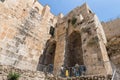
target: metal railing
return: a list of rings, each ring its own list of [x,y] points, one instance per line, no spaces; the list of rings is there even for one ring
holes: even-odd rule
[[[115,69],[112,76],[112,80],[114,80],[115,75],[116,73],[116,69]]]

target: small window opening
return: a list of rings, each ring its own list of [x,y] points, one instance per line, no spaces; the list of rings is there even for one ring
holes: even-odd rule
[[[90,11],[89,9],[89,13],[92,13],[91,9]]]
[[[55,29],[52,25],[50,28],[50,30],[49,34],[52,36],[54,36]]]

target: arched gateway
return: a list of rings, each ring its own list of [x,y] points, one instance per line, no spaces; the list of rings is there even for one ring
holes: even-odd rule
[[[72,11],[66,16],[59,20],[56,27],[55,36],[56,36],[55,38],[57,43],[56,44],[55,56],[54,63],[54,73],[55,75],[59,75],[60,73],[60,69],[62,65],[66,65],[69,67],[71,67],[75,65],[76,63],[80,65],[85,65],[87,69],[86,74],[86,75],[103,74],[112,74],[112,69],[108,56],[105,45],[106,43],[106,39],[102,26],[97,17],[89,8],[86,4],[85,4],[80,7],[75,8],[73,11]]]
[[[55,33],[53,34],[54,36],[46,43],[46,47],[41,58],[39,63],[44,65],[53,64],[54,68],[54,74],[56,75],[60,75],[60,70],[62,65],[66,66],[71,67],[75,66],[75,64],[82,65],[86,66],[87,69],[85,74],[88,75],[97,75],[112,74],[112,69],[108,56],[105,45],[107,41],[106,40],[106,39],[102,26],[97,17],[89,8],[86,4],[82,5],[84,6],[78,7],[72,11],[66,16],[60,19],[59,18],[55,28]]]

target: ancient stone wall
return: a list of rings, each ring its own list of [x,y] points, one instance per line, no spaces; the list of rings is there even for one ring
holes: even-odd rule
[[[0,80],[8,80],[8,75],[11,73],[19,74],[20,75],[19,80],[69,80],[67,79],[74,80],[96,80],[94,79],[100,80],[104,80],[102,79],[107,80],[111,80],[112,76],[104,75],[95,75],[97,74],[93,75],[84,76],[76,77],[72,77],[68,78],[70,77],[64,78],[60,77],[56,77],[51,74],[44,75],[46,74],[43,72],[37,71],[23,70],[10,66],[0,65]],[[116,79],[114,80],[118,80],[120,79]]]
[[[99,20],[95,14],[91,11],[89,7],[85,4],[80,7],[78,7],[73,10],[67,15],[63,17],[61,13],[58,17],[54,16],[50,11],[50,7],[48,5],[44,6],[43,6],[36,0],[0,0],[0,54],[0,64],[4,65],[11,65],[18,68],[23,69],[36,71],[34,70],[38,69],[40,70],[40,64],[44,65],[45,64],[54,64],[54,69],[55,73],[59,74],[59,71],[61,66],[66,64],[70,67],[74,66],[77,62],[80,65],[86,65],[87,69],[87,74],[91,75],[96,74],[111,74],[112,72],[111,66],[109,61],[108,54],[112,62],[116,65],[119,66],[120,62],[119,58],[120,48],[119,50],[120,44],[120,38],[119,40],[120,34],[120,19],[116,19],[116,20],[100,24]],[[107,50],[106,52],[106,48],[107,46]],[[107,36],[107,41],[106,39]]]
[[[23,69],[36,70],[39,60],[40,55],[44,52],[43,51],[45,45],[47,41],[50,37],[51,35],[49,34],[50,28],[52,25],[53,27],[56,22],[57,21],[55,16],[51,14],[49,6],[46,6],[44,7],[35,0],[6,0],[3,2],[0,1],[0,39],[0,64],[12,65],[18,68]]]
[[[61,19],[58,20],[56,28],[56,39],[57,43],[56,48],[56,52],[54,64],[54,68],[55,74],[59,75],[58,71],[59,73],[60,68],[62,65],[70,67],[73,67],[76,63],[80,65],[84,65],[88,68],[87,69],[86,75],[101,74],[111,74],[112,72],[112,70],[107,53],[105,44],[107,43],[107,42],[104,31],[103,30],[102,26],[97,17],[89,8],[86,4],[85,4],[80,7],[78,7],[73,10],[66,16]]]
[[[119,18],[111,21],[106,22],[102,22],[103,28],[105,32],[105,34],[108,40],[114,37],[116,37],[120,36],[120,19]]]
[[[11,73],[15,73],[20,75],[19,80],[45,80],[46,77],[45,76],[44,72],[34,71],[27,70],[23,70],[10,66],[0,65],[0,80],[8,80],[8,75]],[[51,76],[52,78],[52,75],[48,75]]]
[[[110,58],[112,63],[117,67],[120,67],[120,37],[115,37],[113,38],[108,42],[107,47],[108,54]]]
[[[107,48],[108,54],[110,58],[112,63],[115,65],[117,66],[115,67],[119,67],[120,65],[120,19],[119,18],[111,21],[106,22],[102,22],[103,28],[105,32],[106,38],[107,36],[108,43],[107,44]]]

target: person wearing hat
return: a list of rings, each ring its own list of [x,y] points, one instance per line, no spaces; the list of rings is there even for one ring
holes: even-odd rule
[[[75,64],[75,76],[77,76],[75,77],[80,76],[79,69],[79,65],[77,64]]]

